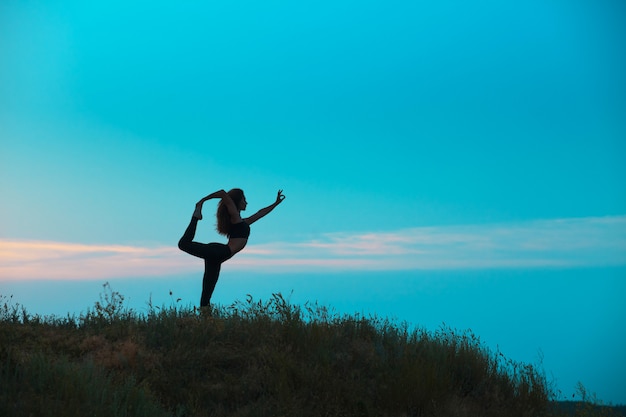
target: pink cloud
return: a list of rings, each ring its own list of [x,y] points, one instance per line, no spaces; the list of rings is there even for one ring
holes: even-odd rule
[[[189,263],[176,248],[161,247],[153,248],[117,245],[95,245],[45,241],[14,241],[3,239],[0,243],[0,255],[2,259],[0,266],[0,275],[3,280],[42,279],[96,279],[153,275],[170,275],[190,267]]]
[[[626,216],[528,221],[512,224],[497,224],[410,228],[390,232],[346,233],[326,234],[310,241],[251,244],[224,266],[229,269],[263,272],[311,272],[357,270],[396,270],[565,267],[626,265]],[[27,241],[0,239],[0,281],[39,279],[57,279],[96,280],[144,276],[168,276],[193,272],[202,274],[202,260],[191,257],[172,246],[148,247],[144,246],[87,244],[44,241]]]

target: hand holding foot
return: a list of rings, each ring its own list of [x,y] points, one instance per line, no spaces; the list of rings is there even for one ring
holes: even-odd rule
[[[196,204],[195,209],[193,215],[193,217],[197,218],[198,220],[202,220],[203,216],[202,215],[202,206],[203,202],[202,200]]]

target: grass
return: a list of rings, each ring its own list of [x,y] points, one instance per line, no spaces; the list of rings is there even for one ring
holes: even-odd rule
[[[10,298],[3,297],[0,307],[0,416],[322,416],[520,416],[557,416],[566,414],[554,408],[554,394],[539,367],[507,360],[501,353],[489,351],[474,334],[443,327],[432,333],[380,318],[338,314],[326,307],[315,304],[292,305],[279,294],[266,301],[249,299],[208,312],[190,308],[149,306],[148,312],[141,314],[124,307],[124,297],[105,284],[103,293],[93,309],[78,317],[42,317],[30,315]],[[605,415],[584,403],[571,413],[578,416]]]

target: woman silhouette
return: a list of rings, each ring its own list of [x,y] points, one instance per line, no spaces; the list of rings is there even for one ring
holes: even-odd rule
[[[275,203],[260,210],[248,218],[242,219],[240,212],[246,209],[247,203],[244,193],[241,189],[233,189],[228,192],[221,190],[215,192],[203,198],[197,203],[190,223],[177,245],[181,250],[194,256],[204,259],[205,267],[200,304],[201,307],[209,306],[211,297],[218,279],[221,265],[225,261],[229,259],[244,248],[247,243],[250,232],[250,225],[268,214],[286,198],[279,189]],[[202,219],[202,206],[205,201],[215,198],[221,198],[217,212],[217,232],[228,237],[228,244],[216,243],[203,244],[193,241],[196,231],[198,221]]]

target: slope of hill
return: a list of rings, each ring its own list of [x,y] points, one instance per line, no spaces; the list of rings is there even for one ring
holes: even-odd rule
[[[475,335],[446,328],[429,332],[375,317],[341,316],[320,305],[292,306],[279,294],[265,302],[250,299],[211,312],[173,306],[161,308],[152,306],[146,315],[123,308],[123,296],[105,287],[105,293],[95,307],[82,316],[61,318],[32,316],[6,298],[0,309],[0,415],[11,416],[355,416],[521,416],[562,415],[552,401],[554,396],[542,372],[534,366],[510,361],[498,352],[489,352]]]

